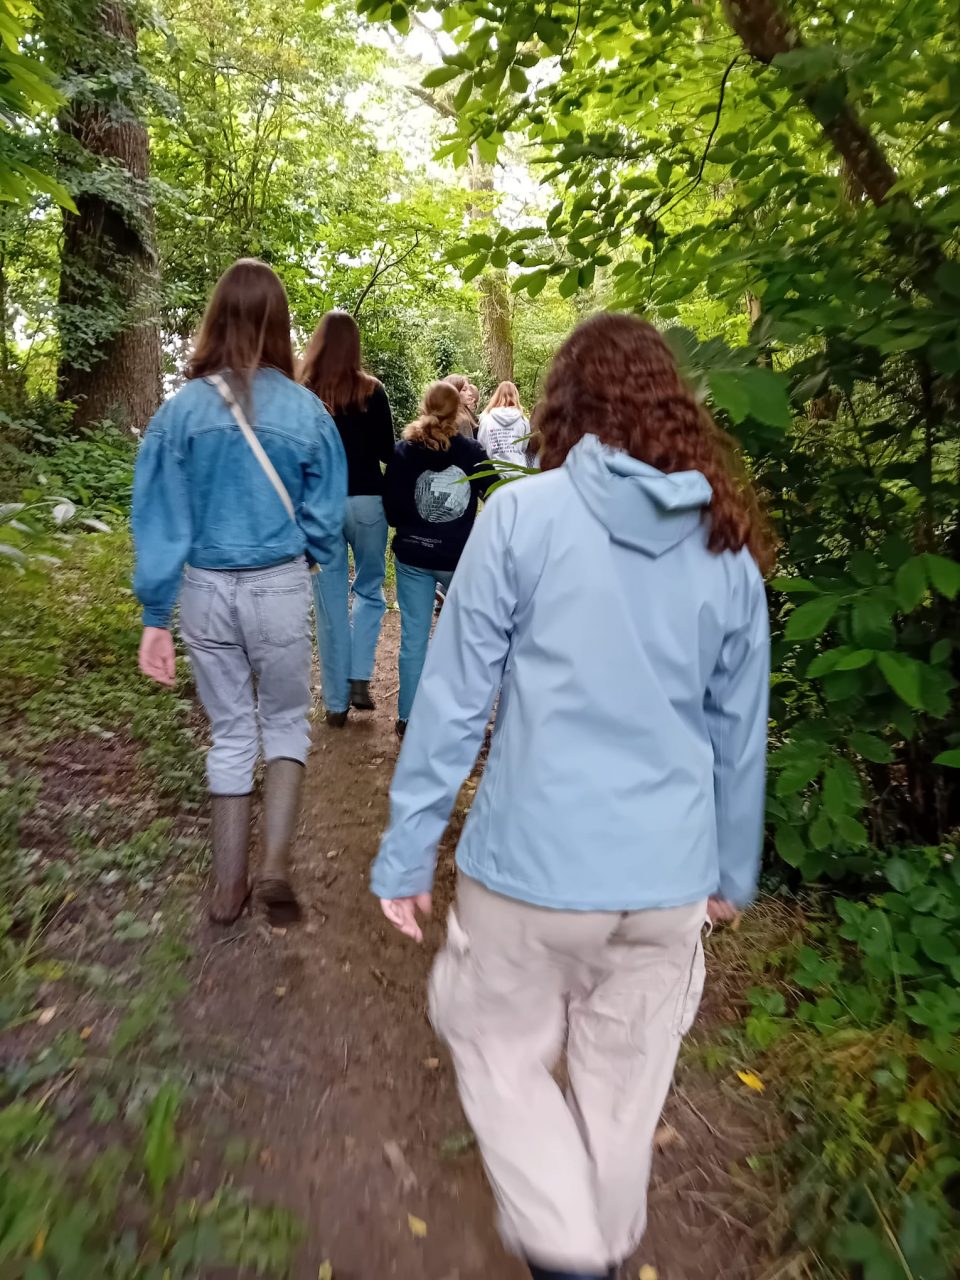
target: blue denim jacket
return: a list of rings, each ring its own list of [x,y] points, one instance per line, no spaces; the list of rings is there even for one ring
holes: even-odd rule
[[[684,905],[718,892],[737,904],[748,903],[756,888],[762,835],[769,667],[767,610],[762,578],[748,551],[711,553],[703,513],[712,491],[700,472],[664,474],[587,435],[561,469],[503,487],[480,515],[453,579],[424,668],[391,791],[391,821],[372,872],[372,891],[384,898],[413,896],[431,889],[437,846],[465,776],[473,765],[496,693],[501,693],[490,755],[458,847],[457,863],[465,873],[505,896],[556,909],[616,911]]]
[[[185,564],[207,569],[258,568],[303,555],[316,564],[326,564],[342,531],[346,492],[346,462],[338,431],[317,396],[276,371],[263,369],[255,375],[251,420],[259,439],[289,493],[298,518],[294,525],[217,390],[204,380],[192,380],[160,408],[148,428],[136,462],[132,517],[136,556],[134,590],[143,607],[144,625],[169,626]]]

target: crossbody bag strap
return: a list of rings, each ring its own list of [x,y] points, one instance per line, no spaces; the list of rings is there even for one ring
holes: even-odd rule
[[[207,379],[218,391],[227,405],[246,442],[282,503],[291,521],[296,522],[295,508],[289,493],[249,422],[243,409],[226,380],[219,374],[214,374]]]

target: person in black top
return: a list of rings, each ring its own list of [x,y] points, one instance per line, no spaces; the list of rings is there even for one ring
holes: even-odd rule
[[[419,418],[405,429],[403,441],[397,444],[385,475],[384,502],[387,519],[397,532],[392,546],[396,560],[397,594],[401,615],[400,679],[397,732],[402,739],[426,657],[437,587],[447,588],[472,529],[480,500],[496,477],[481,475],[489,459],[481,445],[458,434],[462,404],[458,391],[447,382],[436,382],[427,387]]]
[[[314,579],[318,645],[321,659],[324,704],[328,726],[343,727],[351,705],[358,710],[374,710],[369,688],[386,600],[383,589],[388,528],[383,506],[383,464],[392,458],[395,440],[391,410],[383,384],[362,369],[359,328],[352,316],[339,310],[326,314],[312,337],[302,364],[300,380],[322,400],[333,417],[342,440],[348,464],[348,496],[342,539],[334,558]],[[352,619],[350,609],[348,546],[353,552],[355,568]]]

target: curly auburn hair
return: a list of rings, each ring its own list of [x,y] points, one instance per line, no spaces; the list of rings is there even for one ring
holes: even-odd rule
[[[666,473],[698,469],[714,490],[704,516],[709,520],[708,546],[712,552],[737,551],[746,545],[764,574],[769,572],[775,562],[776,542],[733,440],[720,429],[685,384],[665,340],[652,325],[632,315],[610,313],[597,315],[578,326],[556,353],[546,381],[544,398],[535,413],[535,429],[540,439],[541,470],[557,469],[584,434],[594,434],[604,443]]]
[[[432,450],[449,450],[451,438],[458,433],[462,406],[459,391],[447,381],[438,381],[429,385],[425,391],[418,418],[407,426],[403,433],[403,439],[420,444]]]

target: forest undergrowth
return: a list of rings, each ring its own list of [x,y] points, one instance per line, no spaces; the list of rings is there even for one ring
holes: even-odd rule
[[[57,548],[63,558],[55,574],[35,571],[5,582],[0,642],[0,705],[4,707],[0,779],[0,1268],[5,1277],[160,1280],[197,1276],[206,1267],[229,1265],[260,1274],[282,1275],[299,1236],[296,1222],[282,1207],[253,1203],[237,1173],[250,1152],[233,1150],[224,1136],[222,1184],[200,1189],[190,1181],[191,1146],[182,1113],[204,1086],[202,1071],[181,1058],[175,1011],[188,992],[189,947],[183,926],[206,869],[201,760],[189,691],[176,697],[145,687],[135,664],[137,606],[131,597],[128,535],[123,526],[114,533],[85,532]]]

